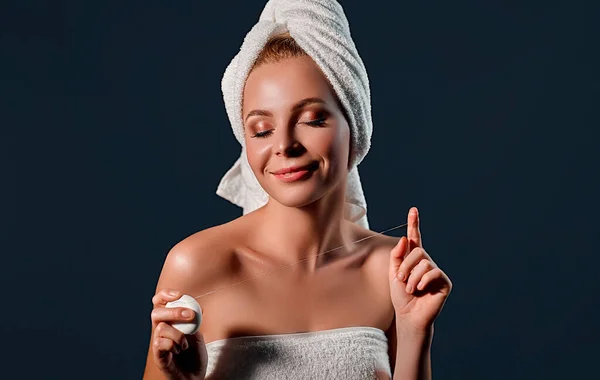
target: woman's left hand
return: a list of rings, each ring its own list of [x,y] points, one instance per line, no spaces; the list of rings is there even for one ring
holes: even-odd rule
[[[452,288],[452,283],[448,277],[435,263],[423,248],[420,231],[418,210],[414,206],[409,212],[407,237],[402,237],[396,246],[390,251],[390,268],[389,279],[391,296],[396,315],[396,324],[402,325],[419,333],[429,333],[434,321],[439,314]]]

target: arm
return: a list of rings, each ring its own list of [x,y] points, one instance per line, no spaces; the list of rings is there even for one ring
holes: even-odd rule
[[[431,365],[431,346],[433,335],[433,326],[429,333],[418,333],[413,330],[398,324],[394,317],[394,321],[386,334],[388,337],[389,353],[391,368],[394,380],[431,380],[432,376]]]
[[[184,240],[172,248],[166,258],[156,288],[156,293],[164,289],[174,289],[186,294],[194,295],[203,292],[219,272],[215,260],[220,255],[214,255],[216,248],[211,242],[211,235],[203,231]],[[153,348],[153,338],[155,334],[155,325],[153,321],[149,348],[143,376],[143,380],[169,380],[167,376],[160,370],[155,362]],[[197,373],[194,371],[181,377],[190,378],[199,378]],[[190,344],[190,350],[186,351],[189,355],[192,355],[191,349],[193,344]],[[189,357],[194,363],[200,359]]]
[[[398,324],[395,318],[386,334],[388,339],[388,352],[390,359],[390,366],[392,370],[392,379],[397,380],[431,380],[431,345],[433,337],[433,326],[431,332],[426,334],[416,332]]]
[[[144,372],[142,380],[168,380],[161,372],[158,368],[154,363],[152,356],[152,339],[150,339],[150,345],[148,349],[148,353]],[[151,334],[155,333],[153,330]]]
[[[192,255],[188,246],[185,250],[186,244],[181,242],[170,250],[166,258],[156,287],[155,294],[164,288],[177,289],[184,292],[192,286],[189,270],[185,267],[184,263],[189,262],[185,257]],[[169,380],[160,370],[156,364],[153,357],[153,351],[152,347],[155,330],[153,325],[151,331],[148,352],[143,376],[143,380]]]
[[[434,321],[441,311],[446,300],[452,288],[452,284],[449,278],[435,263],[423,248],[420,234],[418,212],[415,207],[409,212],[407,237],[402,237],[397,246],[393,248],[390,254],[390,293],[395,314],[392,324],[396,331],[390,335],[396,339],[393,344],[396,348],[394,366],[394,379],[411,380],[430,380],[432,376],[431,361],[431,347],[434,329]]]

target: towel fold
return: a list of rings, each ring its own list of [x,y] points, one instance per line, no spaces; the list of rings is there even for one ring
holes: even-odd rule
[[[207,344],[208,364],[206,380],[235,379],[283,380],[340,379],[352,380],[385,379],[391,378],[391,372],[388,351],[387,338],[382,330],[367,326],[341,328],[314,332],[232,338],[217,341]]]
[[[287,31],[296,42],[317,64],[331,84],[347,115],[351,134],[351,145],[350,168],[346,190],[346,201],[345,217],[350,220],[368,228],[366,200],[364,194],[357,167],[369,150],[372,131],[372,125],[369,82],[366,70],[351,37],[349,25],[341,5],[336,0],[270,0],[266,4],[257,24],[248,32],[238,54],[232,60],[226,69],[222,81],[222,89],[226,110],[235,136],[242,146],[242,153],[231,169],[223,177],[217,189],[218,195],[243,208],[243,213],[247,214],[266,204],[268,196],[259,184],[250,168],[244,149],[244,132],[242,116],[242,98],[244,86],[249,73],[263,48],[270,37]]]

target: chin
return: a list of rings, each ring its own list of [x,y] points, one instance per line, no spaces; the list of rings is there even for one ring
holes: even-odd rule
[[[314,194],[310,194],[310,196],[288,196],[290,195],[282,196],[271,196],[272,199],[283,205],[287,207],[300,208],[309,205],[313,203],[321,198],[320,196],[314,196]]]
[[[313,177],[305,180],[292,183],[283,183],[275,178],[267,184],[261,184],[272,199],[287,207],[294,207],[298,208],[306,206],[319,200],[335,189],[338,181],[335,183],[328,183],[329,181],[322,181],[317,177]]]
[[[316,189],[312,186],[290,186],[280,185],[275,188],[275,186],[271,186],[267,191],[271,198],[281,204],[287,207],[295,207],[297,208],[305,206],[318,200],[325,195],[324,191]]]
[[[255,171],[256,178],[261,186],[267,193],[271,199],[284,206],[298,208],[306,206],[319,200],[336,189],[344,181],[344,176],[335,170],[332,170],[325,173],[320,170],[310,171],[309,174],[296,176],[292,175],[285,177],[275,175],[271,173],[261,172],[259,174]]]

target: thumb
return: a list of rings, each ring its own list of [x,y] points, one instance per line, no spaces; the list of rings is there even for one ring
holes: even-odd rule
[[[391,282],[397,275],[405,253],[407,250],[407,246],[408,242],[407,238],[403,236],[395,247],[391,251],[390,253],[389,278]]]

